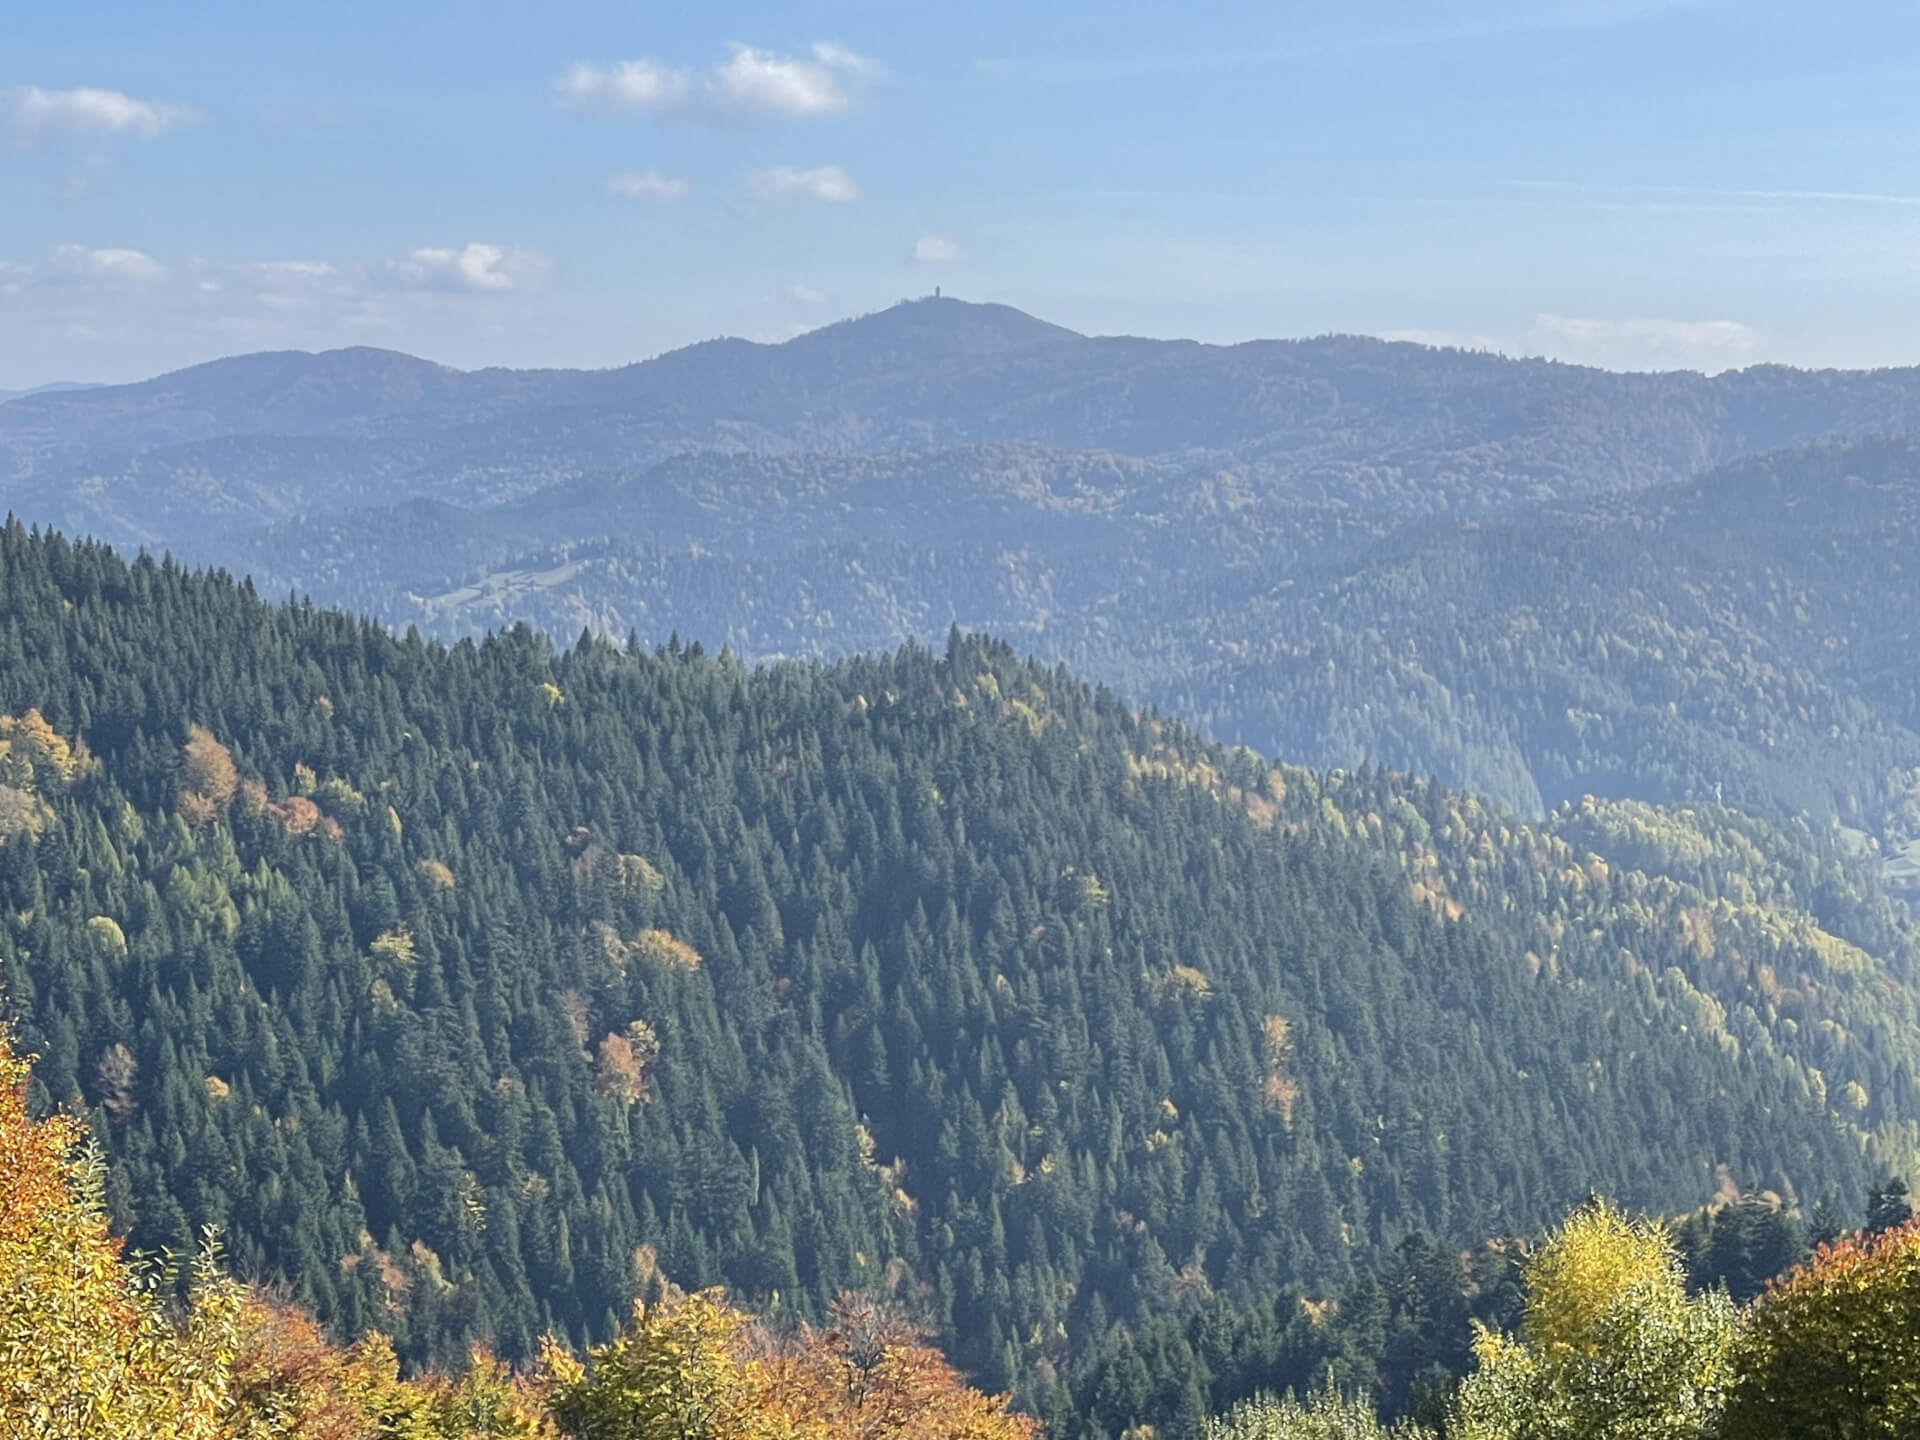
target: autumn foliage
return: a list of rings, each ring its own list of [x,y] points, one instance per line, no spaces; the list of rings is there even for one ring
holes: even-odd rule
[[[180,813],[196,828],[212,823],[233,798],[238,787],[238,773],[230,752],[204,726],[192,725],[182,756],[183,787],[179,802]]]
[[[1677,1255],[1664,1228],[1597,1200],[1570,1217],[1524,1268],[1526,1299],[1523,1323],[1514,1337],[1481,1331],[1474,1348],[1478,1369],[1461,1385],[1447,1432],[1451,1440],[1702,1440],[1712,1432],[1727,1379],[1736,1316],[1724,1291],[1690,1297]]]
[[[1856,1234],[1820,1248],[1812,1260],[1771,1286],[1747,1314],[1737,1349],[1739,1375],[1729,1398],[1722,1434],[1729,1440],[1884,1440],[1920,1435],[1920,1220],[1915,1220],[1878,1235]]]
[[[213,1440],[222,1435],[231,1362],[239,1331],[240,1290],[219,1274],[210,1243],[196,1262],[191,1304],[173,1307],[165,1267],[125,1261],[98,1204],[101,1164],[81,1143],[82,1130],[63,1116],[35,1123],[25,1105],[27,1066],[13,1055],[8,1037],[0,1031],[0,1440],[58,1436],[65,1440],[117,1440],[131,1436],[167,1436],[171,1440]]]
[[[1038,1440],[1032,1421],[1008,1411],[1006,1397],[988,1397],[962,1383],[946,1360],[896,1312],[865,1295],[848,1295],[837,1301],[824,1330],[806,1326],[772,1345],[761,1362],[770,1408],[791,1423],[790,1434],[815,1440]]]
[[[242,1340],[232,1370],[225,1440],[382,1440],[385,1436],[419,1440],[535,1440],[556,1435],[544,1413],[543,1388],[536,1378],[516,1376],[485,1350],[476,1350],[462,1374],[404,1380],[387,1337],[375,1333],[344,1349],[330,1343],[310,1317],[290,1306],[250,1296],[243,1311]]]
[[[842,1297],[825,1329],[803,1325],[789,1332],[775,1332],[727,1304],[718,1291],[669,1296],[652,1306],[637,1305],[630,1326],[612,1342],[593,1351],[586,1366],[550,1348],[544,1362],[554,1383],[553,1414],[563,1433],[574,1440],[1038,1440],[1033,1422],[1009,1411],[1005,1397],[989,1398],[967,1387],[922,1336],[894,1312],[866,1297]]]
[[[35,1121],[26,1105],[27,1069],[0,1030],[0,1440],[136,1440],[136,1436],[184,1440],[599,1440],[1036,1440],[1033,1423],[966,1386],[920,1334],[884,1306],[852,1296],[837,1304],[827,1328],[770,1329],[710,1291],[637,1306],[630,1326],[581,1362],[550,1340],[535,1371],[519,1375],[481,1348],[459,1374],[403,1378],[390,1342],[377,1332],[342,1348],[299,1308],[246,1290],[222,1274],[211,1237],[196,1262],[185,1302],[175,1299],[174,1273],[164,1264],[128,1258],[110,1233],[99,1197],[101,1169],[79,1125],[63,1114]]]

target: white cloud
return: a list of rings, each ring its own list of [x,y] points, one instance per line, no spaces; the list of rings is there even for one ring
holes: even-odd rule
[[[938,235],[926,235],[917,240],[910,253],[911,262],[925,264],[953,264],[963,262],[967,257],[965,250],[957,243],[946,237]]]
[[[0,295],[57,291],[69,297],[106,296],[138,285],[156,297],[220,296],[252,299],[370,301],[399,292],[490,293],[524,289],[545,272],[548,262],[540,254],[515,247],[475,242],[459,247],[423,247],[383,260],[341,262],[308,258],[234,262],[194,256],[168,264],[138,249],[62,244],[39,263],[0,262]]]
[[[363,323],[406,296],[443,297],[446,302],[528,289],[547,269],[544,256],[512,247],[472,242],[462,247],[422,247],[385,260],[343,262],[315,259],[228,261],[191,257],[168,264],[138,249],[60,245],[39,263],[0,263],[0,300],[19,306],[18,314],[28,319],[58,315],[106,334],[120,320],[131,326],[144,316],[161,326],[176,324],[192,329],[254,329],[264,311],[295,311],[336,323]]]
[[[1644,316],[1613,319],[1541,313],[1521,332],[1502,335],[1445,329],[1415,328],[1384,331],[1381,339],[1513,356],[1538,356],[1619,371],[1697,369],[1712,373],[1754,362],[1765,338],[1748,325],[1729,320],[1696,321]]]
[[[852,202],[860,198],[860,191],[855,181],[840,166],[831,165],[804,170],[789,166],[778,166],[752,173],[746,177],[746,189],[753,198],[764,201],[785,198],[804,198],[836,203]]]
[[[1751,360],[1762,337],[1748,325],[1729,320],[1686,321],[1659,317],[1634,317],[1616,320],[1543,314],[1535,318],[1530,335],[1534,347],[1558,358],[1619,369],[1692,368],[1714,371],[1737,367]]]
[[[668,67],[652,59],[625,60],[607,68],[578,63],[555,83],[562,98],[571,102],[650,110],[670,110],[683,104],[694,90],[694,78],[689,72]]]
[[[745,44],[732,44],[727,58],[705,71],[673,66],[648,56],[607,65],[577,64],[554,82],[561,101],[580,106],[644,111],[661,119],[709,125],[715,128],[735,128],[771,117],[806,118],[848,109],[866,87],[884,77],[884,66],[837,43],[825,41],[812,45],[809,57],[791,56]]]
[[[199,115],[190,107],[162,101],[142,100],[117,91],[88,87],[54,91],[27,84],[0,92],[0,114],[17,145],[30,146],[45,140],[77,136],[131,134],[150,139],[179,126],[195,122]]]
[[[127,248],[92,248],[71,244],[58,246],[53,253],[52,268],[55,274],[72,277],[133,282],[152,282],[165,279],[168,273],[165,266],[143,252]]]
[[[816,43],[810,48],[815,59],[820,64],[864,83],[876,83],[888,77],[886,67],[879,61],[859,54],[838,42],[824,41]]]
[[[814,287],[803,284],[793,284],[786,287],[785,295],[788,300],[793,303],[811,306],[825,305],[828,301],[827,294]]]
[[[609,194],[623,198],[636,199],[666,200],[682,198],[689,192],[689,182],[681,178],[665,176],[654,170],[618,172],[608,178],[606,188]]]
[[[842,47],[824,44],[814,46],[814,61],[800,60],[753,47],[735,44],[728,60],[718,68],[713,77],[718,95],[724,96],[729,107],[799,116],[822,114],[845,109],[851,102],[847,81],[859,83],[869,78],[868,62]]]
[[[407,288],[496,292],[511,290],[545,266],[543,258],[518,248],[471,242],[460,248],[422,247],[388,263],[389,273]]]

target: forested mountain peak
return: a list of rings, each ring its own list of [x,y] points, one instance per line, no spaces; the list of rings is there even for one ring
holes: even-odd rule
[[[799,355],[841,350],[897,354],[917,350],[928,356],[985,356],[1086,341],[1085,336],[1003,304],[969,302],[946,296],[926,296],[807,332],[783,343],[782,348]]]

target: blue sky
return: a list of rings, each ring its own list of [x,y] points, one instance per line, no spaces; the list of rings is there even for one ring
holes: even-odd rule
[[[377,343],[460,365],[614,365],[720,333],[770,340],[930,290],[1008,302],[1081,330],[1236,339],[1354,330],[1625,367],[1920,363],[1920,7],[1891,3],[1738,3],[1734,0],[1351,0],[1347,4],[899,3],[513,4],[67,4],[10,8],[0,49],[0,389],[66,378],[125,380],[240,350]]]

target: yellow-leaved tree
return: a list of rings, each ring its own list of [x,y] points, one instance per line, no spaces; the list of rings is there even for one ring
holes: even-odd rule
[[[126,1262],[109,1230],[100,1200],[102,1168],[76,1124],[63,1115],[36,1122],[26,1105],[27,1065],[14,1055],[10,1036],[0,1029],[0,1440],[125,1440],[129,1437],[163,1436],[170,1440],[217,1440],[230,1407],[227,1386],[240,1335],[242,1291],[220,1273],[210,1241],[195,1262],[190,1304],[174,1307],[172,1277],[162,1264]]]
[[[670,1294],[654,1305],[636,1305],[632,1322],[617,1339],[592,1351],[584,1365],[550,1344],[544,1357],[555,1421],[570,1440],[1038,1440],[1033,1422],[1009,1411],[1005,1397],[987,1397],[968,1387],[918,1333],[885,1308],[864,1297],[842,1297],[825,1329],[805,1326],[780,1334],[755,1323],[713,1290],[691,1295]]]
[[[1326,1388],[1301,1400],[1291,1393],[1283,1397],[1264,1395],[1237,1404],[1228,1414],[1207,1420],[1202,1440],[1432,1440],[1432,1432],[1408,1420],[1387,1426],[1378,1419],[1372,1406],[1361,1398],[1343,1396],[1330,1384]]]
[[[1461,1386],[1447,1432],[1451,1440],[1697,1440],[1710,1433],[1724,1403],[1735,1324],[1734,1308],[1722,1290],[1691,1298],[1683,1271],[1664,1228],[1597,1200],[1570,1217],[1525,1267],[1525,1313],[1518,1337],[1481,1332],[1475,1346],[1477,1369]]]
[[[739,1342],[750,1318],[726,1304],[719,1290],[668,1296],[652,1306],[636,1303],[630,1324],[613,1340],[592,1350],[585,1366],[549,1341],[543,1352],[543,1367],[552,1378],[552,1414],[564,1434],[577,1440],[772,1440],[783,1436],[761,1402],[764,1385],[756,1363],[742,1354]]]

